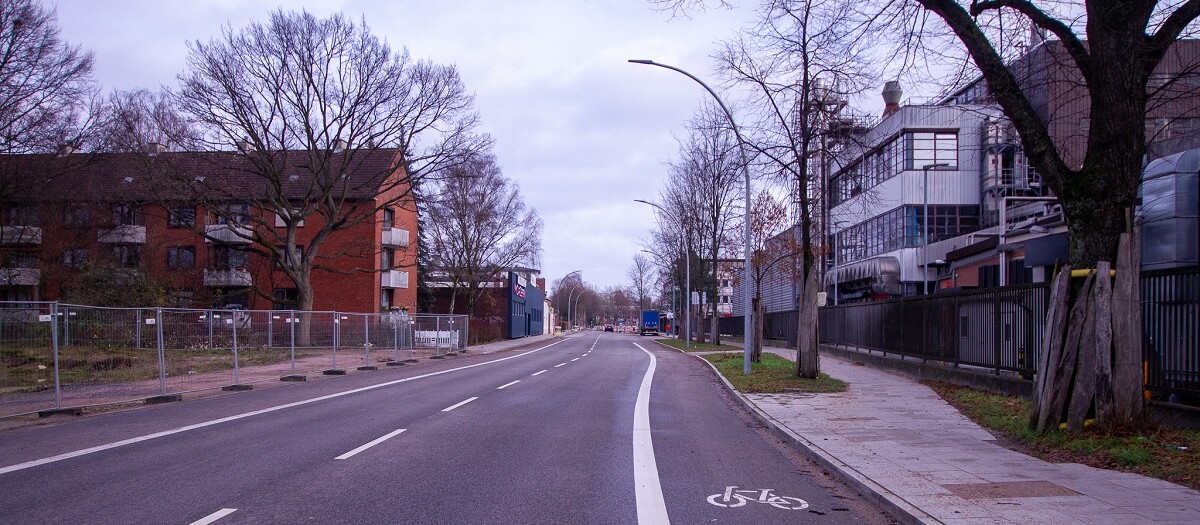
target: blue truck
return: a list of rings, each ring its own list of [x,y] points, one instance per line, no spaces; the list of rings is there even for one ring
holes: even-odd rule
[[[649,335],[647,334],[659,335],[660,317],[660,313],[656,310],[643,310],[641,315],[640,330],[640,335]]]

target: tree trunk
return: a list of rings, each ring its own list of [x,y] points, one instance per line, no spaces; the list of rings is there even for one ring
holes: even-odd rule
[[[745,343],[750,345],[752,362],[760,363],[763,344],[763,314],[761,306],[761,297],[756,297],[752,299],[752,310],[754,314],[751,325],[751,333],[745,339]]]
[[[797,373],[798,377],[813,379],[819,377],[820,372],[818,351],[816,294],[818,290],[817,272],[809,270],[807,274],[800,295],[797,341]]]
[[[299,325],[296,331],[296,346],[309,346],[311,342],[312,325],[313,321],[311,311],[313,310],[314,298],[314,292],[311,283],[311,272],[302,270],[297,272],[294,279],[297,290],[297,309],[305,313],[299,316]]]

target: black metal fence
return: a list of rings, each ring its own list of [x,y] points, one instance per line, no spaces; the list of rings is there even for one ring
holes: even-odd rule
[[[882,301],[823,307],[819,311],[819,334],[822,344],[851,346],[872,351],[943,362],[956,366],[975,366],[999,372],[1008,370],[1029,378],[1035,373],[1044,333],[1049,296],[1049,282],[1026,285],[955,292]],[[1147,388],[1158,397],[1200,403],[1200,267],[1143,272],[1141,284]],[[793,310],[768,313],[764,318],[764,337],[784,341],[794,348],[798,313]],[[722,333],[741,336],[742,330],[741,316],[720,319]]]

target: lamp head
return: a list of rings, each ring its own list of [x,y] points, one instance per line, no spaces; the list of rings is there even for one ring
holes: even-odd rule
[[[655,65],[655,62],[653,60],[645,59],[631,59],[627,61],[631,63],[650,65]]]

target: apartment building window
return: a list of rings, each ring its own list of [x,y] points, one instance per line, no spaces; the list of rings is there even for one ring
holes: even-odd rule
[[[36,205],[15,205],[7,209],[6,213],[7,225],[12,226],[39,226],[39,215]]]
[[[380,306],[382,311],[387,311],[392,307],[393,303],[393,289],[387,288],[382,288],[380,295]]]
[[[275,288],[273,291],[273,310],[291,310],[295,309],[298,302],[298,288]]]
[[[168,210],[168,227],[173,228],[191,228],[195,227],[196,211],[195,207],[176,207]]]
[[[140,266],[141,262],[141,245],[114,245],[112,248],[113,262],[117,267],[124,268],[135,268]]]
[[[185,289],[174,289],[168,291],[169,297],[169,305],[176,308],[192,308],[194,305],[194,291]]]
[[[248,223],[249,219],[249,208],[247,204],[228,204],[219,207],[219,211],[216,214],[215,220],[216,224],[239,225],[244,225]]]
[[[394,208],[388,207],[383,209],[383,213],[382,228],[386,229],[395,228],[395,212]]]
[[[131,204],[117,204],[112,206],[112,222],[114,226],[131,225],[140,226],[144,226],[144,214],[140,206]]]
[[[381,269],[386,270],[391,270],[394,266],[394,262],[395,250],[391,248],[384,248],[381,253]]]
[[[172,246],[167,248],[167,265],[168,269],[190,269],[195,267],[195,246]]]
[[[2,267],[7,268],[38,268],[38,259],[36,254],[30,253],[18,252],[4,255],[2,261]]]
[[[283,270],[285,267],[290,268],[298,265],[303,256],[304,246],[295,246],[292,252],[292,260],[296,262],[295,264],[289,263],[287,260],[283,259],[276,260],[274,266],[276,270]],[[278,253],[282,256],[286,256],[286,246],[277,246]]]
[[[905,132],[905,151],[906,163],[905,168],[911,170],[919,170],[927,165],[941,163],[949,164],[945,169],[952,169],[958,167],[957,156],[957,132]]]
[[[63,226],[67,228],[78,229],[90,226],[90,214],[88,208],[84,207],[71,207],[64,210],[63,215]]]
[[[88,252],[86,248],[80,247],[69,247],[63,250],[63,266],[67,268],[76,269],[86,266],[88,259]]]
[[[246,268],[248,256],[248,252],[236,246],[224,245],[215,245],[212,250],[213,256],[213,268],[220,270],[240,268]]]

